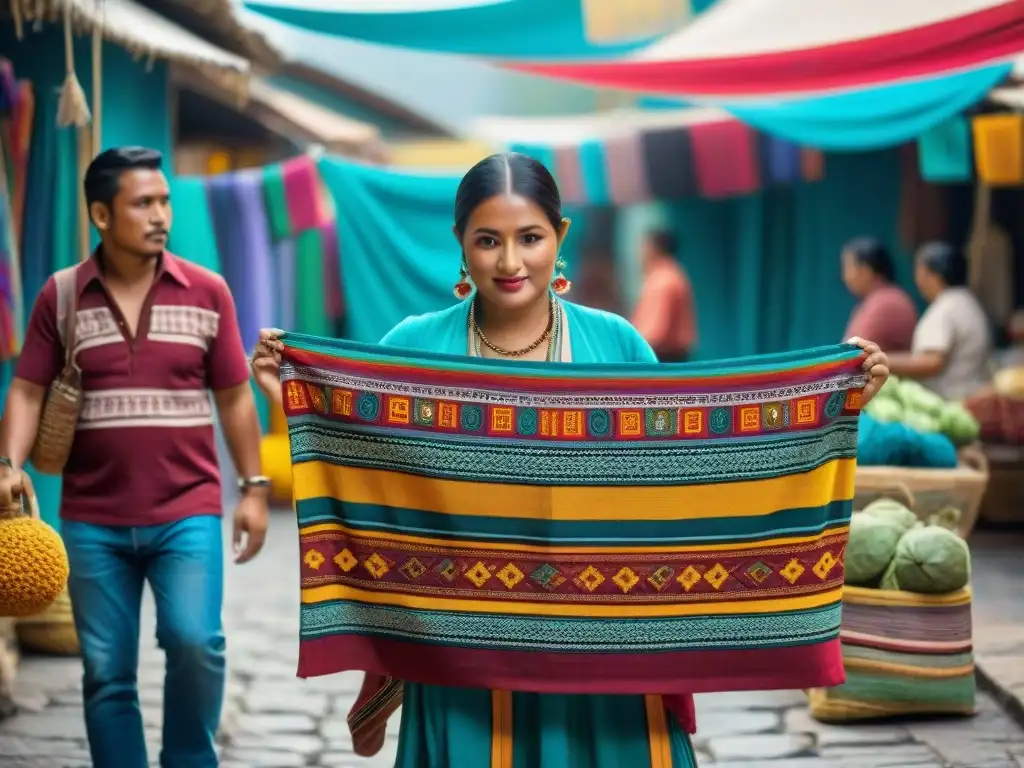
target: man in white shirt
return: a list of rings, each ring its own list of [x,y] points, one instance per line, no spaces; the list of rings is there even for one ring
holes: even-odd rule
[[[915,281],[921,294],[930,304],[915,328],[911,353],[890,355],[890,370],[897,375],[917,379],[944,398],[950,400],[958,400],[966,397],[988,382],[991,347],[991,334],[989,322],[979,302],[966,286],[966,263],[962,252],[945,243],[933,242],[922,245],[915,257]]]

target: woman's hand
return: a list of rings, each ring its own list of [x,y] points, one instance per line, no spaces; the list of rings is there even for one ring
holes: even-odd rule
[[[284,332],[277,329],[262,329],[251,362],[251,367],[256,383],[260,389],[271,402],[277,405],[281,405],[282,397],[279,373],[283,343],[278,339]]]
[[[858,337],[853,337],[847,342],[861,348],[867,356],[863,364],[863,369],[869,374],[869,379],[863,390],[861,403],[861,407],[866,406],[878,393],[889,377],[890,373],[887,355],[873,342],[867,341]]]

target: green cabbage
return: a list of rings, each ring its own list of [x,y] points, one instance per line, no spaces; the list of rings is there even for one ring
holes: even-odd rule
[[[970,554],[966,542],[952,531],[936,526],[922,526],[908,531],[899,541],[892,561],[883,577],[882,589],[897,589],[924,594],[945,594],[961,589],[970,582]]]
[[[912,380],[901,381],[898,391],[900,400],[906,410],[936,416],[946,404],[942,398],[919,383]]]
[[[960,403],[946,403],[940,411],[938,418],[939,431],[946,435],[955,445],[960,446],[974,442],[979,438],[980,428],[978,421]]]
[[[873,586],[892,560],[898,543],[904,532],[901,528],[880,517],[859,513],[853,515],[844,561],[846,583],[865,586]]]
[[[881,422],[901,422],[904,415],[904,410],[902,405],[894,398],[876,397],[868,403],[864,410],[877,420]]]
[[[879,498],[869,504],[862,510],[862,514],[874,517],[885,521],[905,532],[915,526],[919,521],[915,513],[899,502],[890,498]]]

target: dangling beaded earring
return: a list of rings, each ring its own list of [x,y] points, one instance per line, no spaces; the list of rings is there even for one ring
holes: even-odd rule
[[[558,273],[550,285],[556,295],[563,295],[569,291],[572,285],[570,281],[565,277],[564,272],[566,265],[565,261],[560,257],[556,260],[555,267]]]
[[[455,285],[453,291],[454,295],[460,300],[465,300],[472,292],[472,286],[468,279],[468,273],[465,267],[460,267],[460,279]]]

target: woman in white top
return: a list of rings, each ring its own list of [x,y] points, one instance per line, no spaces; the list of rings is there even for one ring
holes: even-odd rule
[[[896,375],[916,379],[949,401],[965,398],[989,381],[988,371],[991,343],[989,322],[979,302],[966,286],[966,262],[961,251],[943,242],[933,242],[922,245],[915,257],[915,283],[929,306],[916,325],[910,353],[890,354],[890,370]]]

